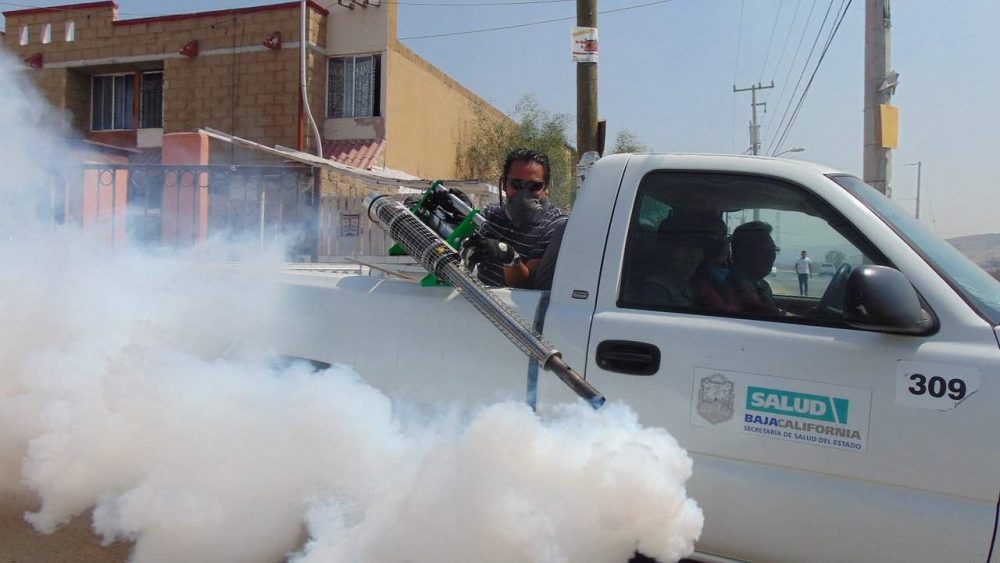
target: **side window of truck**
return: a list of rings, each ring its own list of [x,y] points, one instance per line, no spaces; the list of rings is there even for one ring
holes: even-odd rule
[[[696,172],[655,172],[646,176],[639,187],[628,232],[618,300],[619,307],[823,324],[842,322],[844,293],[849,272],[861,264],[890,265],[884,257],[835,211],[804,188],[772,178],[724,173]]]

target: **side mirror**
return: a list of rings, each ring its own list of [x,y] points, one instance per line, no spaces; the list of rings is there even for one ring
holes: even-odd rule
[[[844,306],[844,321],[849,325],[857,328],[903,334],[920,335],[932,333],[937,328],[935,319],[924,310],[916,291],[905,276],[899,271],[889,267],[870,265],[861,265],[851,273],[846,286]]]

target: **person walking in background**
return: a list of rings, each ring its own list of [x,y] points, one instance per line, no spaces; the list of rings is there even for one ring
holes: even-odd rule
[[[812,273],[811,266],[811,259],[807,257],[807,251],[802,249],[800,258],[795,263],[795,268],[798,278],[800,296],[808,296],[808,280]]]

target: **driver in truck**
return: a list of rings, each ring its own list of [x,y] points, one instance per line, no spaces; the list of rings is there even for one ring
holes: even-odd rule
[[[742,311],[753,314],[780,315],[785,314],[774,300],[772,290],[765,278],[771,271],[779,248],[775,244],[771,236],[772,228],[770,224],[760,221],[753,221],[741,225],[734,230],[731,241],[732,259],[733,263],[728,282],[735,294]]]

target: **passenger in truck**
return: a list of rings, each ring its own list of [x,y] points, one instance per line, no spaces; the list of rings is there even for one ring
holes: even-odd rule
[[[716,213],[706,220],[706,232],[703,242],[703,260],[692,281],[694,302],[697,309],[708,312],[735,313],[742,309],[734,291],[727,282],[731,269],[731,256],[730,245],[726,224]]]
[[[671,307],[690,308],[695,304],[691,281],[702,261],[703,255],[703,242],[706,232],[705,227],[698,216],[691,213],[676,212],[660,224],[657,237],[661,260],[657,262],[653,273],[642,281],[638,289],[638,300],[645,305],[656,307]]]

